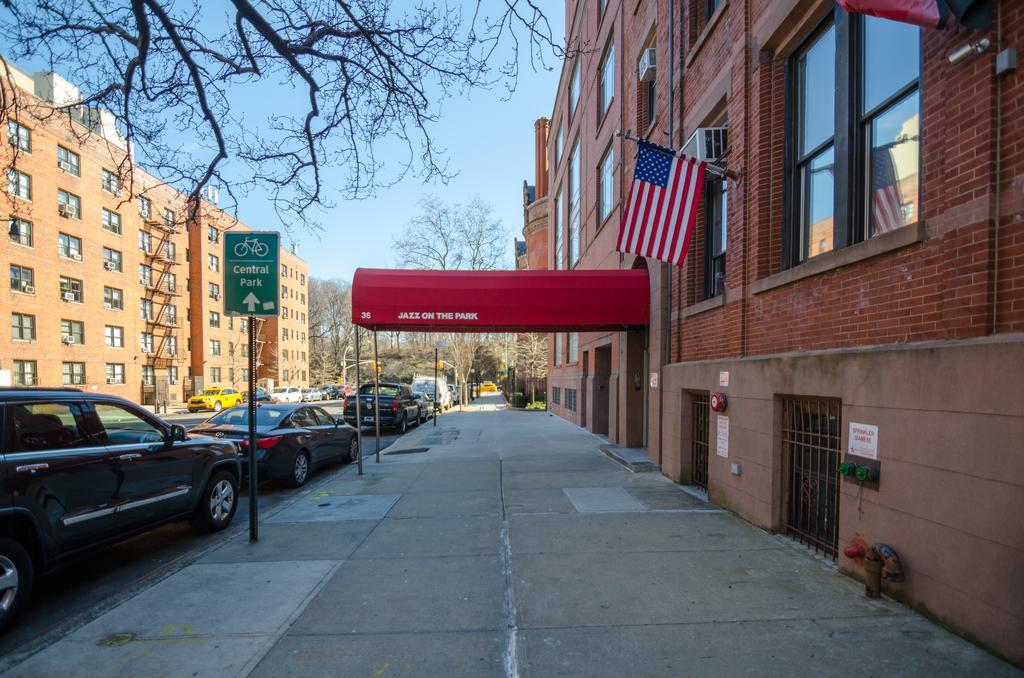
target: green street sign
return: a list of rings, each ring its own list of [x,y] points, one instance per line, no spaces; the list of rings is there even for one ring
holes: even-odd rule
[[[225,314],[231,316],[277,316],[279,312],[279,233],[267,231],[224,232],[224,286]]]

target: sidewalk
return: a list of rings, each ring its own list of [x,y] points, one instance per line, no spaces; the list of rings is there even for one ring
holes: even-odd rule
[[[793,675],[800,676],[1019,675],[1014,669],[896,603],[863,598],[862,587],[788,540],[765,532],[690,495],[657,473],[633,474],[601,454],[596,437],[544,412],[505,411],[498,396],[489,396],[420,427],[387,450],[378,465],[368,454],[363,478],[353,465],[323,476],[294,501],[264,519],[258,545],[239,533],[195,562],[18,665],[12,675],[223,676],[676,676]]]

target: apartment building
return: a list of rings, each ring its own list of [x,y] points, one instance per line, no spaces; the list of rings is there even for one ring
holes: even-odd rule
[[[551,192],[548,247],[551,267],[636,267],[650,271],[652,325],[630,332],[554,336],[549,374],[551,410],[619,444],[645,448],[664,473],[759,526],[792,536],[854,576],[863,576],[862,548],[886,542],[902,557],[907,579],[887,585],[887,592],[1018,663],[1024,663],[1024,598],[1014,595],[1021,543],[1016,517],[1024,506],[1024,470],[1019,441],[1024,433],[1024,228],[1022,74],[997,55],[1024,39],[1024,6],[1005,0],[994,0],[992,27],[929,29],[844,12],[831,1],[697,0],[627,4],[566,2],[570,52],[554,102],[547,151]],[[696,153],[695,132],[705,139],[704,156],[733,170],[730,180],[707,176],[691,250],[682,268],[614,252],[637,147],[612,135],[615,129],[628,130],[659,144]],[[865,481],[838,473],[842,460],[868,469]]]
[[[12,81],[2,83],[13,107],[4,113],[7,143],[0,146],[8,176],[4,202],[8,235],[0,245],[0,262],[10,273],[10,283],[0,296],[0,312],[10,319],[11,330],[0,337],[0,382],[16,385],[72,386],[119,395],[146,404],[180,404],[195,391],[211,385],[242,386],[246,380],[242,324],[225,317],[219,289],[222,279],[219,244],[208,241],[210,231],[245,227],[207,201],[191,211],[184,196],[131,163],[131,155],[108,114],[87,109],[70,117],[54,115],[51,106],[77,100],[76,88],[55,73],[25,73],[11,66]],[[301,316],[294,320],[297,337],[308,331],[297,327]],[[276,344],[276,336],[267,336],[260,344]]]
[[[265,336],[275,338],[264,349],[262,365],[258,373],[261,380],[267,384],[309,387],[309,375],[308,265],[292,250],[282,250],[280,257],[280,273],[281,311],[278,316],[266,319],[263,329]]]

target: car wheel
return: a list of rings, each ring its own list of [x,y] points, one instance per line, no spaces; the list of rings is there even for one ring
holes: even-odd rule
[[[203,493],[191,522],[194,528],[201,532],[209,533],[218,531],[227,527],[232,520],[237,508],[238,482],[234,475],[226,471],[219,471],[212,476]]]
[[[214,412],[215,412],[219,413],[223,408],[222,402],[218,401],[214,403],[213,408]]]
[[[408,416],[403,414],[403,415],[396,428],[397,428],[399,434],[404,434],[407,430],[408,426],[407,422]]]
[[[31,594],[34,573],[31,558],[26,550],[19,542],[7,537],[0,537],[0,631],[6,629],[14,620],[25,605]]]
[[[358,437],[354,433],[350,440],[348,452],[348,457],[347,461],[350,463],[357,461],[358,455]]]
[[[287,479],[287,484],[292,487],[300,487],[305,484],[308,479],[310,471],[310,459],[307,452],[300,450],[294,457],[291,473]]]

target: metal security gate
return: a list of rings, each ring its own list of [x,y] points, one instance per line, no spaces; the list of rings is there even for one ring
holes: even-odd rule
[[[839,488],[837,467],[840,461],[841,427],[840,415],[841,401],[834,399],[789,397],[782,397],[783,412],[782,435],[784,467],[786,478],[785,526],[788,534],[834,559],[837,553]]]
[[[709,421],[710,417],[709,398],[708,393],[692,394],[692,443],[691,452],[692,484],[706,491],[708,483],[709,434]]]

